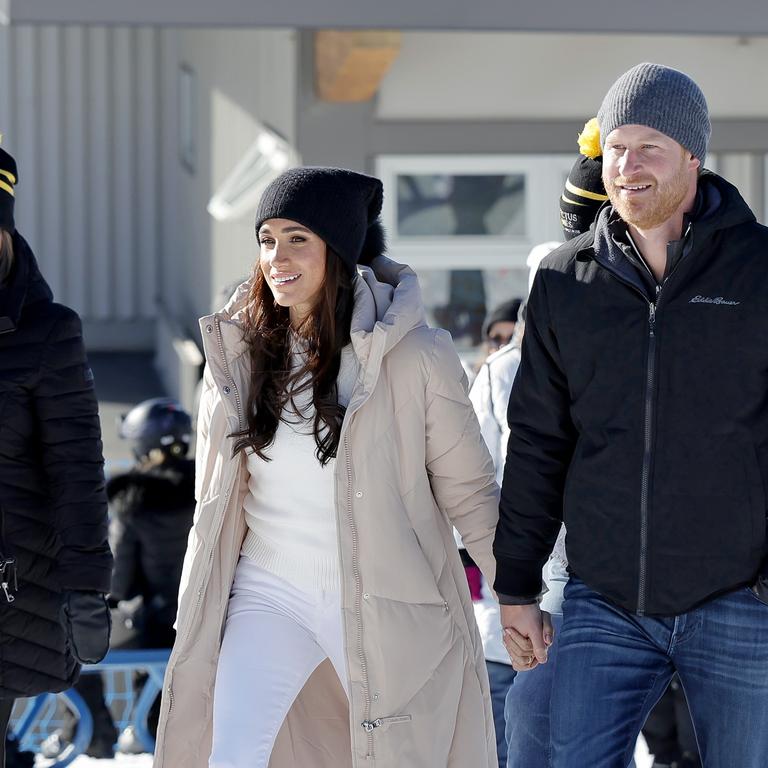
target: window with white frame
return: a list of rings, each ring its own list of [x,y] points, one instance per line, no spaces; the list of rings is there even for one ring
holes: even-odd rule
[[[558,201],[569,171],[575,159],[575,154],[553,155],[403,155],[378,157],[376,174],[384,181],[385,197],[382,217],[389,236],[389,250],[393,257],[421,269],[462,269],[524,267],[527,254],[539,242],[561,238]]]
[[[432,324],[449,330],[469,368],[483,360],[482,331],[485,315],[506,299],[526,297],[528,282],[527,257],[533,247],[542,242],[563,240],[559,220],[559,199],[576,155],[485,155],[381,156],[375,166],[385,190],[382,218],[388,234],[389,256],[417,269],[424,302]]]

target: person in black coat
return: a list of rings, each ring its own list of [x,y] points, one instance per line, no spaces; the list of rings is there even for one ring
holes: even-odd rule
[[[171,648],[175,638],[174,624],[177,610],[177,596],[188,535],[195,509],[194,462],[187,458],[192,428],[190,416],[177,401],[169,398],[156,398],[139,404],[128,413],[120,428],[120,436],[131,441],[137,462],[132,471],[112,478],[108,484],[108,495],[113,517],[111,536],[115,558],[111,595],[112,602],[126,602],[140,598],[140,607],[132,623],[137,631],[137,646],[147,648]]]
[[[86,360],[79,317],[73,310],[53,302],[52,293],[41,274],[29,245],[15,229],[14,208],[17,168],[12,156],[0,149],[0,647],[0,727],[4,736],[14,699],[68,689],[78,678],[81,664],[100,661],[109,647],[110,617],[105,595],[109,591],[112,561],[107,538],[107,513],[100,428],[93,376]]]

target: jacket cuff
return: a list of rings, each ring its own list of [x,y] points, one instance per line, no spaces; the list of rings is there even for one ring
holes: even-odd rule
[[[494,584],[494,591],[499,595],[513,596],[518,600],[525,599],[535,603],[542,590],[542,566],[538,560],[523,560],[496,554],[497,569]],[[513,604],[524,604],[518,602]]]
[[[500,605],[505,605],[516,606],[534,604],[540,602],[538,597],[533,598],[513,596],[497,593],[498,601]]]

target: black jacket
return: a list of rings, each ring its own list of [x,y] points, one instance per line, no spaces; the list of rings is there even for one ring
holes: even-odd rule
[[[604,596],[632,612],[665,615],[681,613],[715,595],[754,582],[766,555],[766,492],[768,476],[768,230],[759,224],[735,188],[719,177],[705,172],[698,182],[701,202],[680,252],[656,296],[631,261],[631,249],[617,240],[611,205],[602,207],[594,230],[563,245],[543,262],[531,291],[520,370],[511,395],[508,414],[511,429],[494,550],[498,561],[496,591],[515,597],[533,596],[540,590],[540,572],[564,519],[571,572]]]
[[[31,250],[20,235],[14,234],[15,264],[9,280],[0,290],[0,554],[16,561],[6,572],[10,600],[0,590],[0,699],[68,689],[80,670],[69,650],[59,618],[62,590],[109,591],[111,557],[107,542],[107,524],[99,418],[92,377],[85,355],[79,318],[73,311],[52,301],[52,294],[39,271]],[[15,566],[16,578],[7,578]]]
[[[164,464],[144,469],[138,468],[109,480],[108,495],[113,517],[111,536],[115,560],[111,597],[116,600],[128,600],[141,595],[143,602],[138,623],[139,641],[143,647],[171,647],[174,639],[173,625],[177,610],[177,596],[189,530],[192,524],[195,507],[194,488],[194,461],[184,460],[169,460]]]

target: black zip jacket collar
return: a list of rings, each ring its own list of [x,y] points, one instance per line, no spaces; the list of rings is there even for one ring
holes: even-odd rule
[[[719,593],[753,582],[766,556],[766,488],[768,484],[768,357],[768,230],[759,225],[734,186],[707,172],[700,179],[703,205],[693,221],[683,254],[655,296],[649,296],[634,266],[608,235],[609,204],[602,208],[593,232],[564,244],[544,261],[533,286],[519,372],[509,404],[510,439],[494,550],[498,561],[496,592],[522,597],[538,594],[541,570],[564,518],[568,530],[567,549],[572,571],[593,588],[632,612],[674,616]]]

